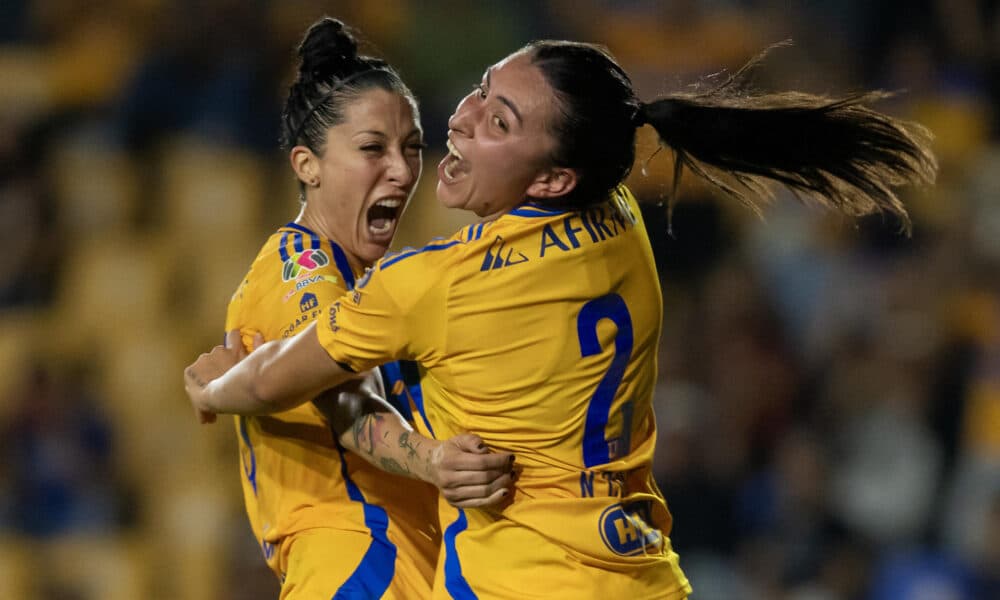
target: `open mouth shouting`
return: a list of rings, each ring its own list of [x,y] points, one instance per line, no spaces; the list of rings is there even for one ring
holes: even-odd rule
[[[449,152],[439,164],[439,178],[447,183],[452,183],[461,179],[468,173],[468,165],[462,155],[450,139],[448,139],[446,145]]]
[[[367,229],[373,241],[388,246],[391,242],[405,201],[404,197],[387,197],[379,200],[369,208],[366,215],[367,219]]]

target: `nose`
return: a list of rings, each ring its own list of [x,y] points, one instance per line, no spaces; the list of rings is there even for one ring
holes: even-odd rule
[[[448,123],[449,129],[467,137],[472,137],[474,127],[474,123],[473,119],[475,111],[474,103],[470,101],[474,93],[465,97],[460,103],[456,109],[455,113],[449,118]]]
[[[416,180],[420,165],[418,164],[415,172],[410,163],[402,153],[394,153],[389,159],[390,160],[386,174],[389,181],[403,188],[408,188],[412,186]]]

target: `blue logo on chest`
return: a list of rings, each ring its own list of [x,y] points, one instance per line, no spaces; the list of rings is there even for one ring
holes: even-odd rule
[[[318,306],[318,302],[316,296],[312,293],[304,293],[299,303],[300,312],[305,312],[312,309],[316,308]]]

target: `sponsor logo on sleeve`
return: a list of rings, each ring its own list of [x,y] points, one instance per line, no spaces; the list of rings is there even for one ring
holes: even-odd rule
[[[339,327],[337,324],[337,316],[340,309],[340,301],[335,301],[337,302],[332,303],[329,309],[329,326],[331,331],[335,332],[339,331]]]

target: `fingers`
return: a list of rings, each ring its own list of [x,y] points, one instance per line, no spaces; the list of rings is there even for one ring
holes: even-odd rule
[[[510,471],[513,465],[514,456],[509,453],[474,454],[467,452],[455,452],[446,454],[441,463],[442,468],[453,471],[468,471],[473,472],[480,471],[489,472],[493,471],[502,472]]]
[[[216,414],[201,408],[206,385],[213,379],[223,372],[216,367],[220,352],[228,352],[223,346],[217,346],[209,353],[204,353],[193,363],[184,370],[184,380],[185,390],[190,400],[197,419],[202,425],[216,422]],[[229,346],[233,341],[227,332],[225,343]]]
[[[252,350],[256,350],[265,343],[264,335],[258,331],[254,336]]]
[[[449,504],[458,508],[483,508],[499,506],[508,501],[509,493],[507,489],[498,490],[488,497],[484,498],[474,498],[454,501],[448,500]]]
[[[441,490],[442,495],[451,505],[462,508],[478,508],[496,505],[506,501],[511,494],[514,478],[512,473],[506,473],[486,485],[470,485],[451,488],[446,488]]]
[[[224,340],[224,347],[231,349],[236,349],[242,347],[242,342],[240,330],[231,330],[226,332]]]
[[[468,452],[481,454],[488,453],[489,450],[480,436],[470,433],[464,433],[451,438],[451,442],[461,450]]]

